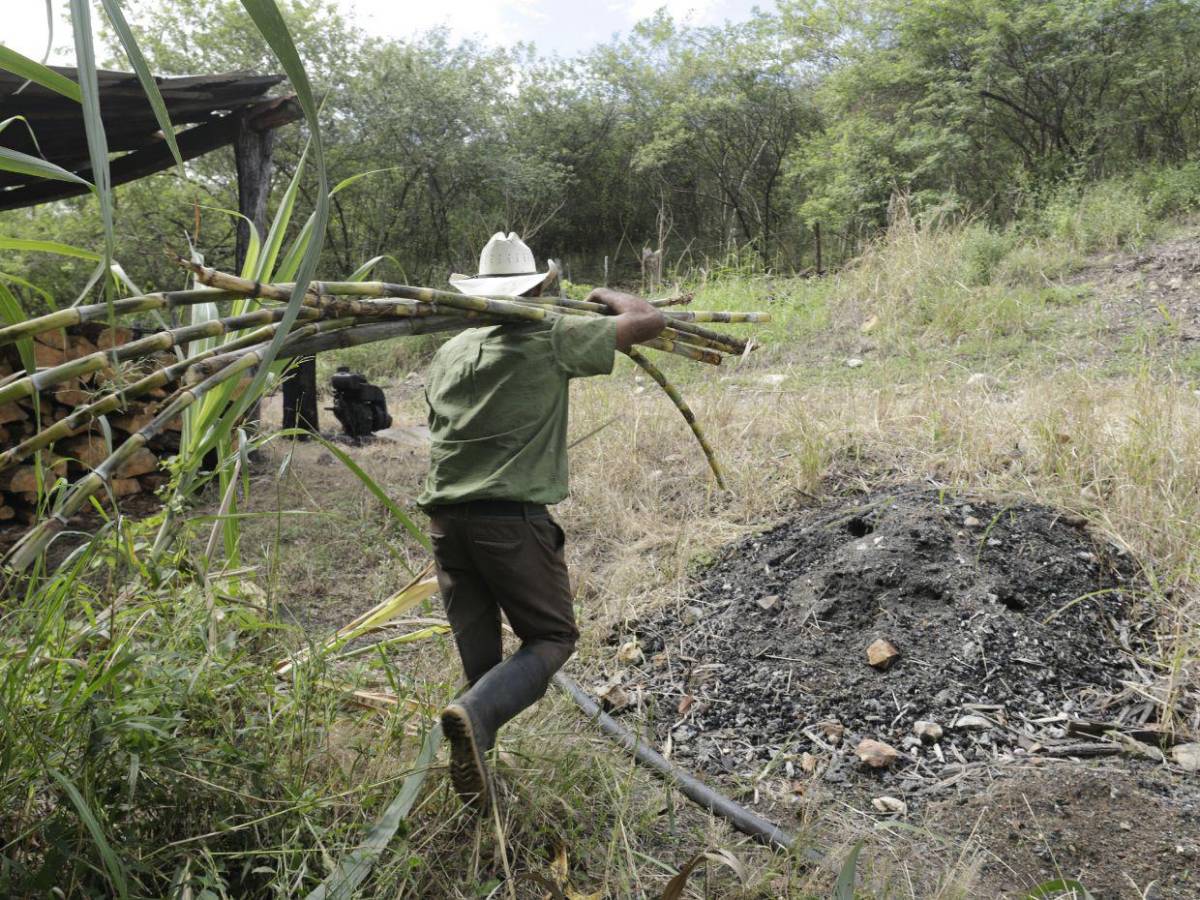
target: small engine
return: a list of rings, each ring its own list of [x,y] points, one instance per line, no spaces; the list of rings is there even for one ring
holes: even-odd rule
[[[334,394],[334,404],[331,408],[347,436],[356,439],[370,436],[374,432],[389,428],[393,421],[387,409],[385,395],[381,388],[370,384],[362,374],[351,372],[348,366],[341,366],[332,377],[331,382]]]

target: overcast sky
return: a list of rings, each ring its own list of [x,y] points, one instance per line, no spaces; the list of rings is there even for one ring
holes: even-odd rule
[[[439,0],[412,3],[401,0],[335,0],[349,18],[373,34],[403,37],[444,24],[457,37],[477,37],[496,45],[522,40],[535,43],[542,52],[569,56],[582,52],[664,7],[679,21],[702,26],[746,19],[755,5],[771,5],[757,0],[689,0],[529,0]],[[0,42],[39,60],[46,47],[45,0],[0,0],[4,8]],[[62,17],[67,5],[66,0],[53,0],[61,18],[55,29],[55,52],[50,61],[69,65],[73,60],[70,31]]]

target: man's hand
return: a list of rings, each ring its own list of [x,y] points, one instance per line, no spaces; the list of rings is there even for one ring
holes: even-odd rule
[[[586,301],[602,304],[610,309],[615,316],[617,325],[616,340],[617,349],[627,351],[636,343],[654,338],[660,334],[666,326],[667,320],[660,310],[643,299],[634,295],[607,288],[596,288],[587,296]]]

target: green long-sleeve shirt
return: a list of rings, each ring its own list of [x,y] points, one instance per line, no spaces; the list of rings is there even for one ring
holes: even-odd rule
[[[444,344],[435,355],[428,374],[425,391],[432,442],[430,471],[418,503],[423,507],[482,499],[500,499],[551,504],[561,501],[568,493],[567,438],[569,379],[608,373],[613,369],[616,345],[615,318],[561,317],[551,324],[505,325],[465,330]]]

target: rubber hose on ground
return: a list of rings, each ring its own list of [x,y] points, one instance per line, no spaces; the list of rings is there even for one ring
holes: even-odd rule
[[[688,799],[730,823],[734,828],[764,844],[780,849],[798,853],[811,862],[821,865],[827,864],[824,856],[814,849],[797,847],[795,836],[773,823],[748,810],[679,769],[606,713],[573,679],[560,672],[554,676],[554,681],[588,717],[595,720],[603,732],[619,744],[637,760],[674,785]]]

